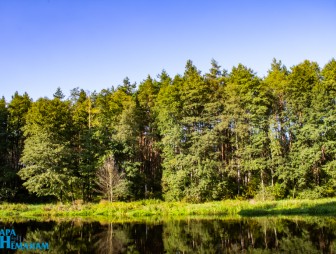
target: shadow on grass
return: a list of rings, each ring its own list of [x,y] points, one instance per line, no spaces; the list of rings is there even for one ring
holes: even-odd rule
[[[281,207],[277,204],[260,207],[257,207],[249,209],[244,209],[239,212],[239,215],[244,216],[255,216],[278,215],[336,215],[336,200],[331,202],[324,203],[318,204],[301,204],[296,207]]]

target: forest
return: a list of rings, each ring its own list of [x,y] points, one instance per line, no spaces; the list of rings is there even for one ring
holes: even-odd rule
[[[52,99],[45,97],[33,101],[27,93],[21,95],[16,92],[8,102],[4,96],[0,101],[0,202],[68,202],[79,200],[86,202],[96,202],[104,199],[110,201],[129,201],[145,199],[161,199],[167,201],[183,201],[196,203],[215,200],[238,199],[276,200],[290,198],[305,198],[312,199],[336,196],[336,60],[332,59],[322,68],[315,62],[307,60],[289,68],[274,58],[266,77],[260,77],[251,69],[241,64],[229,71],[223,70],[215,60],[211,61],[210,70],[203,75],[191,60],[187,61],[183,75],[170,76],[164,70],[155,78],[149,76],[138,85],[125,78],[121,85],[91,92],[78,88],[71,89],[69,98],[65,98],[61,88],[56,89]]]

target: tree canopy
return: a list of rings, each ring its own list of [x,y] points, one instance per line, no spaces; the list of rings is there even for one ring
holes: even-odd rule
[[[35,195],[63,201],[81,199],[86,202],[106,198],[111,201],[156,198],[197,202],[235,198],[279,199],[286,198],[318,198],[336,195],[336,62],[333,58],[322,68],[315,62],[306,60],[290,68],[274,59],[266,76],[261,79],[252,69],[240,64],[228,71],[222,69],[216,61],[212,59],[210,70],[203,75],[191,61],[187,61],[183,75],[170,76],[164,71],[155,78],[148,76],[138,86],[126,77],[119,86],[91,92],[78,88],[72,90],[68,99],[58,87],[52,98],[41,98],[34,102],[26,93],[22,95],[15,93],[10,101],[0,99],[0,200],[19,201],[22,194],[28,192],[32,200]]]

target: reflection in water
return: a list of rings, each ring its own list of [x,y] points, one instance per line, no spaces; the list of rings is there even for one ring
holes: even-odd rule
[[[295,219],[258,218],[235,220],[198,220],[194,219],[186,220],[175,220],[163,222],[159,224],[143,223],[109,223],[70,221],[57,222],[53,221],[39,222],[35,221],[17,222],[0,222],[0,228],[14,228],[17,234],[23,237],[27,242],[49,242],[50,249],[48,253],[173,253],[239,253],[243,252],[250,253],[336,253],[336,218],[304,218],[300,217]],[[19,251],[16,253],[26,253],[26,251]]]

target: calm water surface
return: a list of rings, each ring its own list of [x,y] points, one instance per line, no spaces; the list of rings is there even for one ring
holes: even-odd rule
[[[262,218],[240,219],[202,219],[174,220],[156,223],[111,223],[68,221],[59,222],[51,221],[40,222],[32,220],[23,222],[12,221],[0,222],[1,229],[6,228],[14,229],[17,235],[20,235],[25,242],[49,242],[49,253],[174,253],[336,253],[336,217],[296,217],[294,218]],[[13,253],[16,251],[0,249],[0,253]],[[16,253],[28,253],[26,250]]]

